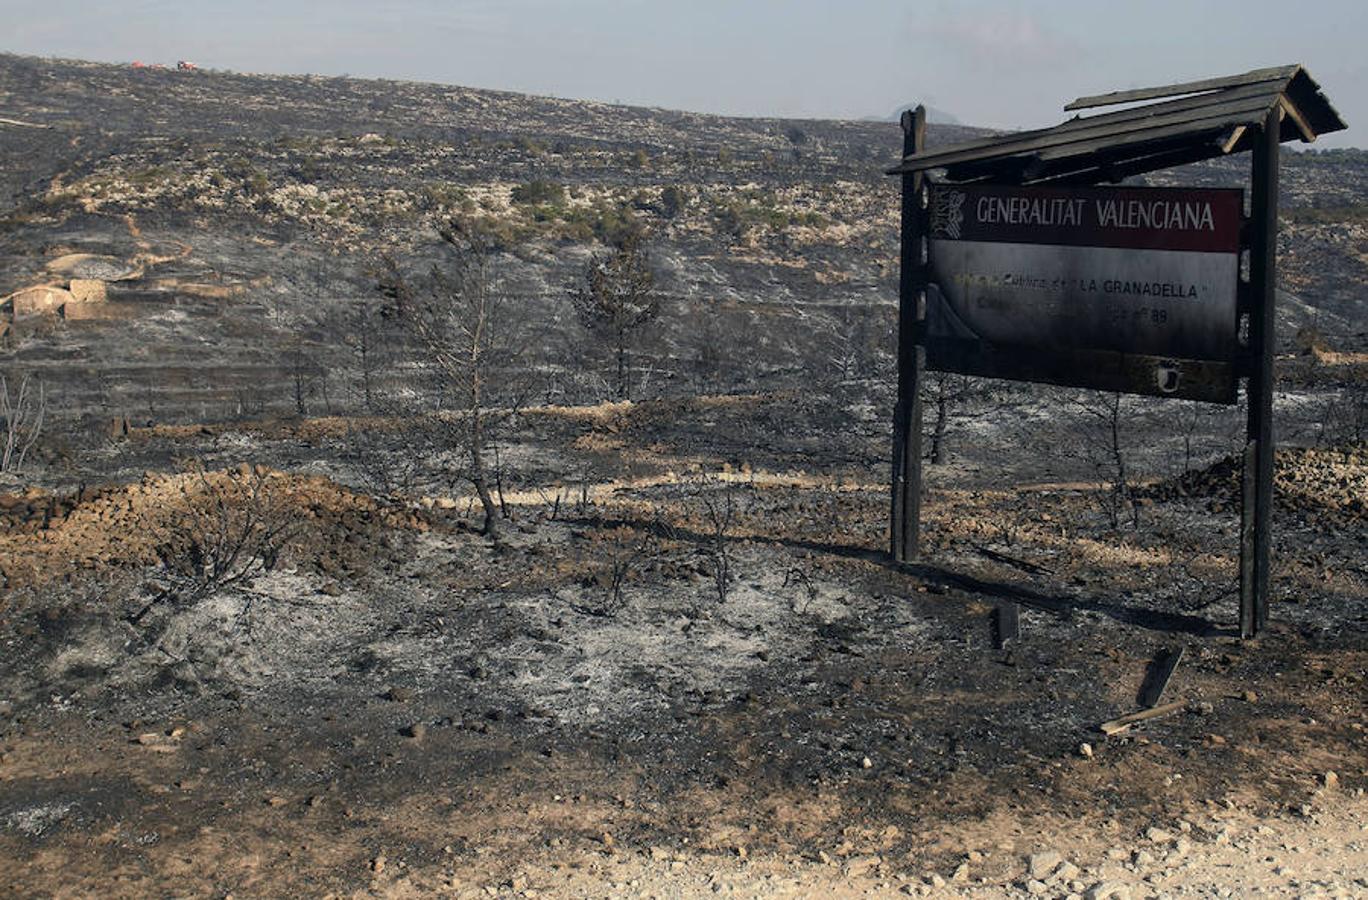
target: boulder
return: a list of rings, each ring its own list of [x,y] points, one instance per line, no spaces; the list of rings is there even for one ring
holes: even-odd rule
[[[55,315],[67,303],[72,301],[72,294],[64,288],[50,285],[42,285],[24,289],[11,295],[7,300],[11,305],[13,319],[18,320],[46,315]]]
[[[101,279],[91,279],[73,278],[69,284],[69,291],[75,303],[102,303],[107,301],[107,282]]]

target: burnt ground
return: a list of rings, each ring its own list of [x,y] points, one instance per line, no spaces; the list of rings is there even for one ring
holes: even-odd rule
[[[1364,288],[1368,162],[1362,151],[1284,154],[1280,242],[1278,468],[1272,627],[1254,642],[1234,637],[1240,409],[1125,398],[1121,436],[1129,494],[1117,494],[1104,407],[1080,392],[955,380],[928,385],[928,444],[938,399],[948,399],[947,462],[927,467],[925,559],[899,568],[885,558],[897,249],[894,186],[881,172],[899,138],[895,124],[732,119],[430,85],[207,72],[186,74],[0,55],[0,294],[82,278],[105,281],[107,300],[24,317],[0,303],[0,374],[46,385],[49,425],[23,467],[0,486],[0,893],[17,896],[807,896],[911,893],[980,896],[1365,895],[1366,478]],[[525,356],[493,379],[524,404],[489,452],[509,522],[501,548],[482,538],[435,388],[412,344],[376,323],[375,254],[386,249],[415,271],[441,259],[433,226],[457,217],[499,235],[496,288],[512,302]],[[564,293],[589,258],[633,227],[646,232],[663,314],[632,348],[634,403],[612,403],[603,352],[572,321]],[[186,575],[247,520],[281,535],[242,581],[205,585]],[[1109,738],[1098,725],[1131,710],[1154,654],[1179,646],[1185,653],[1166,695],[1183,708]],[[1239,184],[1243,159],[1165,172],[1164,183]],[[1021,603],[1021,638],[997,649],[994,611]],[[357,334],[375,327],[370,360],[358,359]],[[932,143],[982,132],[932,126]]]
[[[999,398],[954,420],[952,462],[928,468],[927,559],[899,568],[883,556],[887,492],[872,458],[885,438],[870,414],[791,394],[531,410],[506,437],[505,459],[542,459],[542,474],[506,486],[511,528],[500,551],[478,534],[465,496],[431,492],[412,502],[372,497],[345,463],[346,423],[332,419],[136,429],[110,457],[148,472],[78,493],[33,489],[7,498],[0,841],[14,895],[659,896],[928,892],[1025,896],[1029,854],[1056,849],[1071,865],[1034,887],[1054,895],[1125,884],[1133,895],[1362,893],[1367,647],[1363,545],[1368,461],[1362,444],[1286,449],[1279,459],[1273,624],[1260,639],[1242,642],[1233,635],[1237,480],[1229,462],[1188,466],[1172,457],[1176,437],[1145,430],[1132,446],[1151,473],[1135,489],[1142,527],[1112,529],[1102,487],[1064,457],[1042,464],[1021,435],[1049,444],[1068,432],[1032,417],[1063,396],[1023,397],[1014,411]],[[164,474],[191,455],[230,481],[251,458],[290,517],[306,523],[275,570],[188,603],[157,602],[159,548],[175,545],[180,503],[200,476]],[[1189,701],[1180,711],[1109,738],[1097,726],[1133,709],[1150,659],[1174,646],[1186,652],[1164,699]],[[711,509],[734,508],[724,542],[732,577],[719,603]],[[995,649],[992,612],[1007,599],[1021,600],[1021,639]],[[423,429],[393,426],[389,451],[402,459]],[[1204,439],[1216,443],[1235,411],[1214,411]],[[628,561],[619,603],[609,578],[615,560]]]

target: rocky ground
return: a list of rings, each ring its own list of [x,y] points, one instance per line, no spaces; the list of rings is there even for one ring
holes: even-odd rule
[[[790,397],[721,400],[536,410],[508,456],[566,454],[562,477],[507,492],[513,528],[499,551],[476,532],[468,498],[436,493],[401,502],[340,486],[331,422],[134,431],[117,455],[152,470],[132,483],[73,494],[33,489],[6,498],[4,716],[0,850],[18,864],[18,894],[230,894],[652,896],[928,893],[1140,896],[1361,894],[1366,750],[1364,504],[1368,459],[1361,448],[1287,451],[1280,458],[1273,628],[1256,642],[1233,636],[1236,486],[1223,462],[1138,486],[1142,528],[1110,528],[1105,489],[1064,469],[1032,485],[987,466],[1008,432],[985,433],[972,417],[956,426],[955,463],[930,468],[926,562],[897,568],[882,555],[887,488],[853,460],[873,451],[878,428],[849,419],[819,465],[801,449],[818,406]],[[271,570],[210,592],[173,594],[176,558],[210,496],[247,503],[231,486],[260,484],[262,519],[298,524]],[[1164,700],[1180,703],[1173,714],[1108,738],[1099,725],[1138,708],[1137,694],[1154,654],[1178,646],[1186,653]],[[772,469],[766,456],[723,464],[747,439],[747,422],[789,423],[763,451],[807,465]],[[994,610],[1021,602],[1022,638],[996,649]],[[216,469],[157,475],[169,456],[197,457]],[[269,461],[292,469],[222,466],[228,454]],[[711,517],[726,502],[734,511],[719,546]],[[577,480],[574,472],[626,472],[609,480]]]
[[[0,487],[0,896],[967,896],[971,897],[1368,896],[1368,566],[1368,367],[1362,333],[1364,159],[1352,151],[1289,158],[1287,190],[1272,625],[1257,641],[1234,636],[1242,408],[1124,398],[1114,446],[1106,408],[1082,391],[932,379],[926,439],[944,398],[943,462],[927,465],[924,559],[901,567],[886,558],[895,220],[883,166],[894,125],[724,119],[426,85],[164,72],[0,56],[5,289],[71,290],[62,312],[7,320],[2,373],[47,384],[50,424],[23,467]],[[529,348],[534,386],[492,435],[490,463],[506,528],[498,545],[485,536],[450,428],[451,411],[428,404],[418,355],[383,330],[370,271],[382,247],[413,266],[442,257],[431,226],[450,215],[481,221],[505,240],[496,262]],[[660,322],[634,349],[633,401],[608,401],[607,367],[565,310],[565,285],[620,229],[645,227],[665,301]],[[1184,654],[1162,698],[1169,714],[1106,735],[1101,724],[1134,711],[1158,653]],[[1203,184],[1239,176],[1234,164],[1186,171]],[[76,300],[72,280],[104,284],[105,300]],[[372,370],[356,350],[366,322],[375,325]],[[1021,636],[1003,643],[999,617],[1016,607]]]

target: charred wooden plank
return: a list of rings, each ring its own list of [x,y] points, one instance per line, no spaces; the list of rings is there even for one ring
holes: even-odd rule
[[[1155,707],[1161,698],[1185,652],[1182,646],[1161,651],[1150,664],[1138,695],[1138,702],[1141,707],[1147,709]]]
[[[1178,712],[1187,705],[1187,701],[1179,700],[1133,713],[1103,723],[1099,728],[1105,735],[1110,736],[1124,732],[1136,724]]]
[[[905,174],[902,179],[900,276],[898,342],[898,392],[894,415],[894,434],[890,537],[890,552],[895,561],[906,562],[916,558],[919,548],[922,462],[921,457],[922,405],[920,385],[925,359],[924,339],[925,291],[927,280],[926,239],[923,175],[918,172]],[[924,146],[926,123],[925,107],[919,106],[903,116],[904,154],[916,154]]]
[[[996,648],[1000,650],[1005,648],[1008,642],[1018,640],[1020,635],[1020,606],[1016,603],[1003,603],[996,607],[994,615],[994,643]]]
[[[1251,638],[1266,626],[1268,609],[1273,491],[1274,441],[1272,399],[1274,384],[1276,254],[1281,108],[1269,111],[1252,155],[1251,225],[1249,279],[1252,305],[1249,321],[1249,349],[1253,366],[1247,382],[1248,410],[1242,492],[1240,583],[1240,635]]]
[[[1141,101],[1186,94],[1227,89],[1260,82],[1288,82],[1301,69],[1301,65],[1289,65],[1255,70],[1241,74],[1159,86],[1119,91],[1077,98],[1063,107],[1067,111]]]

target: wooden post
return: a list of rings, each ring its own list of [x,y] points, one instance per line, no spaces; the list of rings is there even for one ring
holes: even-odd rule
[[[924,335],[926,269],[925,248],[925,212],[921,196],[923,177],[921,173],[905,173],[902,178],[898,345],[898,393],[895,407],[890,540],[891,553],[895,561],[904,562],[914,559],[918,554],[922,462],[921,455],[922,407],[920,385],[925,356]],[[925,107],[920,105],[914,110],[904,112],[901,121],[903,132],[903,157],[909,156],[923,149],[926,121]]]
[[[1252,178],[1250,263],[1249,374],[1247,384],[1247,437],[1242,478],[1242,513],[1240,551],[1240,631],[1243,638],[1253,637],[1267,625],[1273,492],[1274,441],[1272,411],[1274,383],[1276,256],[1281,109],[1276,107],[1268,114],[1252,152]]]

